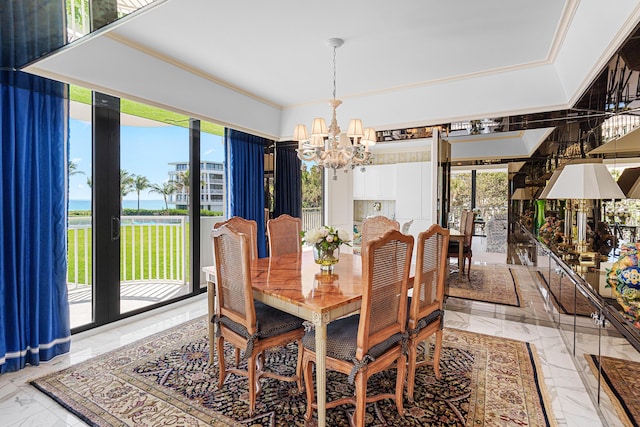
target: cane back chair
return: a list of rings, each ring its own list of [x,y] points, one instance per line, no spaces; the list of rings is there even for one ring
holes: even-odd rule
[[[217,324],[216,343],[218,355],[219,377],[218,388],[223,387],[228,372],[248,377],[249,401],[249,414],[255,413],[255,400],[260,391],[260,378],[265,377],[275,378],[279,380],[297,382],[298,389],[302,392],[301,375],[301,359],[299,350],[295,375],[285,376],[264,370],[264,350],[296,341],[301,350],[301,340],[304,334],[303,320],[254,300],[251,282],[249,240],[246,235],[237,232],[229,226],[223,226],[213,231],[217,294],[219,307],[212,321]],[[247,361],[246,370],[238,367],[227,369],[224,350],[225,341],[233,346],[244,350],[242,362]]]
[[[444,314],[443,305],[445,289],[445,280],[447,273],[447,251],[449,240],[449,231],[434,223],[428,230],[419,233],[417,240],[417,252],[415,276],[413,281],[412,296],[409,300],[409,312],[407,329],[409,336],[408,359],[407,394],[408,400],[413,400],[416,367],[429,363],[432,364],[436,378],[441,379],[439,364],[443,337],[443,318]],[[432,361],[424,360],[417,362],[417,355],[418,345],[434,334],[436,338]]]
[[[375,217],[367,218],[362,224],[361,256],[366,258],[366,252],[367,242],[368,242],[381,236],[390,230],[400,230],[400,226],[398,221],[392,220],[386,217],[380,215]]]
[[[271,257],[292,253],[297,253],[301,252],[301,241],[302,219],[283,214],[267,222],[267,229],[269,245],[269,253]]]
[[[230,225],[234,230],[247,236],[249,241],[250,257],[252,260],[258,258],[257,241],[257,223],[252,220],[248,220],[237,216],[233,216],[227,220],[215,223],[213,228],[216,229],[224,225]],[[216,297],[215,284],[208,282],[207,286],[208,300],[208,318],[212,319],[215,313],[216,307],[215,303]],[[213,323],[209,323],[209,363],[214,364],[215,342]],[[238,352],[235,358],[238,358]]]
[[[327,325],[326,356],[326,369],[341,372],[348,375],[349,382],[355,385],[355,396],[342,397],[327,403],[326,407],[331,408],[345,404],[356,405],[353,426],[364,426],[365,404],[387,398],[395,399],[398,412],[403,415],[403,392],[406,369],[406,357],[402,347],[406,347],[407,291],[414,237],[405,235],[396,230],[391,230],[382,236],[367,243],[367,255],[363,260],[363,292],[360,313],[337,320]],[[307,410],[305,417],[309,422],[315,406],[314,383],[312,376],[312,364],[316,362],[315,343],[315,330],[309,330],[303,338],[303,368],[307,398]],[[372,375],[393,367],[397,369],[395,393],[386,393],[367,396],[367,382]]]

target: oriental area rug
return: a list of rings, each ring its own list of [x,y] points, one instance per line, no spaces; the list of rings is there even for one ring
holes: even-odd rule
[[[599,359],[596,355],[588,354],[584,354],[593,372],[597,379],[601,362],[602,386],[609,397],[620,419],[625,426],[640,426],[640,391],[637,380],[640,376],[640,363],[621,359],[603,356]]]
[[[542,272],[537,271],[540,280],[549,291],[552,303],[563,314],[576,314],[582,316],[590,316],[595,309],[589,301],[566,277],[562,278],[559,274],[551,273],[549,279]]]
[[[305,426],[306,395],[297,391],[295,384],[263,379],[254,417],[248,414],[247,378],[230,375],[221,389],[217,387],[217,367],[208,364],[207,319],[203,317],[52,374],[33,380],[32,384],[89,424],[95,426],[129,425],[232,426]],[[441,367],[442,379],[434,378],[432,367],[428,365],[417,369],[414,402],[404,401],[405,416],[399,416],[393,400],[385,400],[367,405],[366,426],[556,426],[533,345],[523,342],[445,328]],[[291,345],[265,353],[266,363],[285,375],[295,371],[296,347]],[[329,372],[327,388],[328,400],[354,391],[345,376]],[[347,405],[327,410],[327,426],[347,426],[354,407]],[[377,374],[369,382],[369,390],[394,389],[396,370]],[[233,355],[230,349],[226,355],[230,363]]]
[[[501,266],[491,265],[486,266],[480,265],[474,265],[471,269],[469,278],[465,276],[459,277],[457,273],[450,275],[446,292],[447,296],[471,300],[520,307],[521,305],[520,291],[515,276],[510,268]]]

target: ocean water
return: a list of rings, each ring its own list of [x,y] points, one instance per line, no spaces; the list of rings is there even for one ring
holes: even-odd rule
[[[85,211],[91,210],[91,200],[69,200],[69,211]],[[161,210],[166,208],[164,200],[144,200],[140,199],[140,209]],[[123,208],[137,209],[137,200],[123,200]],[[169,209],[175,206],[170,204]]]

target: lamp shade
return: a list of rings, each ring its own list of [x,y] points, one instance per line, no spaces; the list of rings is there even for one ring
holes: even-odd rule
[[[631,199],[640,199],[640,178],[635,182],[627,193],[627,197]]]
[[[308,136],[306,126],[303,124],[299,124],[295,126],[293,140],[296,141],[305,141],[309,139]]]
[[[326,123],[324,119],[322,118],[314,118],[313,122],[312,123],[312,131],[311,129],[312,136],[326,136],[328,135],[328,131]]]
[[[528,187],[524,187],[526,188],[517,188],[514,192],[511,198],[513,200],[531,200],[533,199],[533,195],[530,188]]]
[[[565,165],[552,187],[546,196],[547,199],[622,199],[626,197],[613,178],[601,159],[580,159],[581,161],[571,162]]]
[[[371,128],[366,128],[364,131],[364,135],[361,141],[362,144],[368,147],[372,146],[376,144],[376,140],[377,138],[375,129]]]
[[[640,167],[636,167],[632,168],[626,168],[618,178],[617,183],[625,195],[629,198],[638,198],[638,193],[636,192],[634,197],[630,195],[633,188],[640,178]]]
[[[561,166],[556,169],[555,169],[548,182],[544,189],[542,191],[538,198],[541,199],[547,199],[548,194],[560,175],[561,172],[565,165],[561,165]]]
[[[361,137],[365,134],[364,133],[362,122],[360,119],[352,119],[349,123],[347,135],[349,137]]]

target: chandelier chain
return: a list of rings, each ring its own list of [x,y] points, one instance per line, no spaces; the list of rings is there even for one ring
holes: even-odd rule
[[[333,50],[333,98],[335,101],[336,97],[336,48],[334,45]]]

